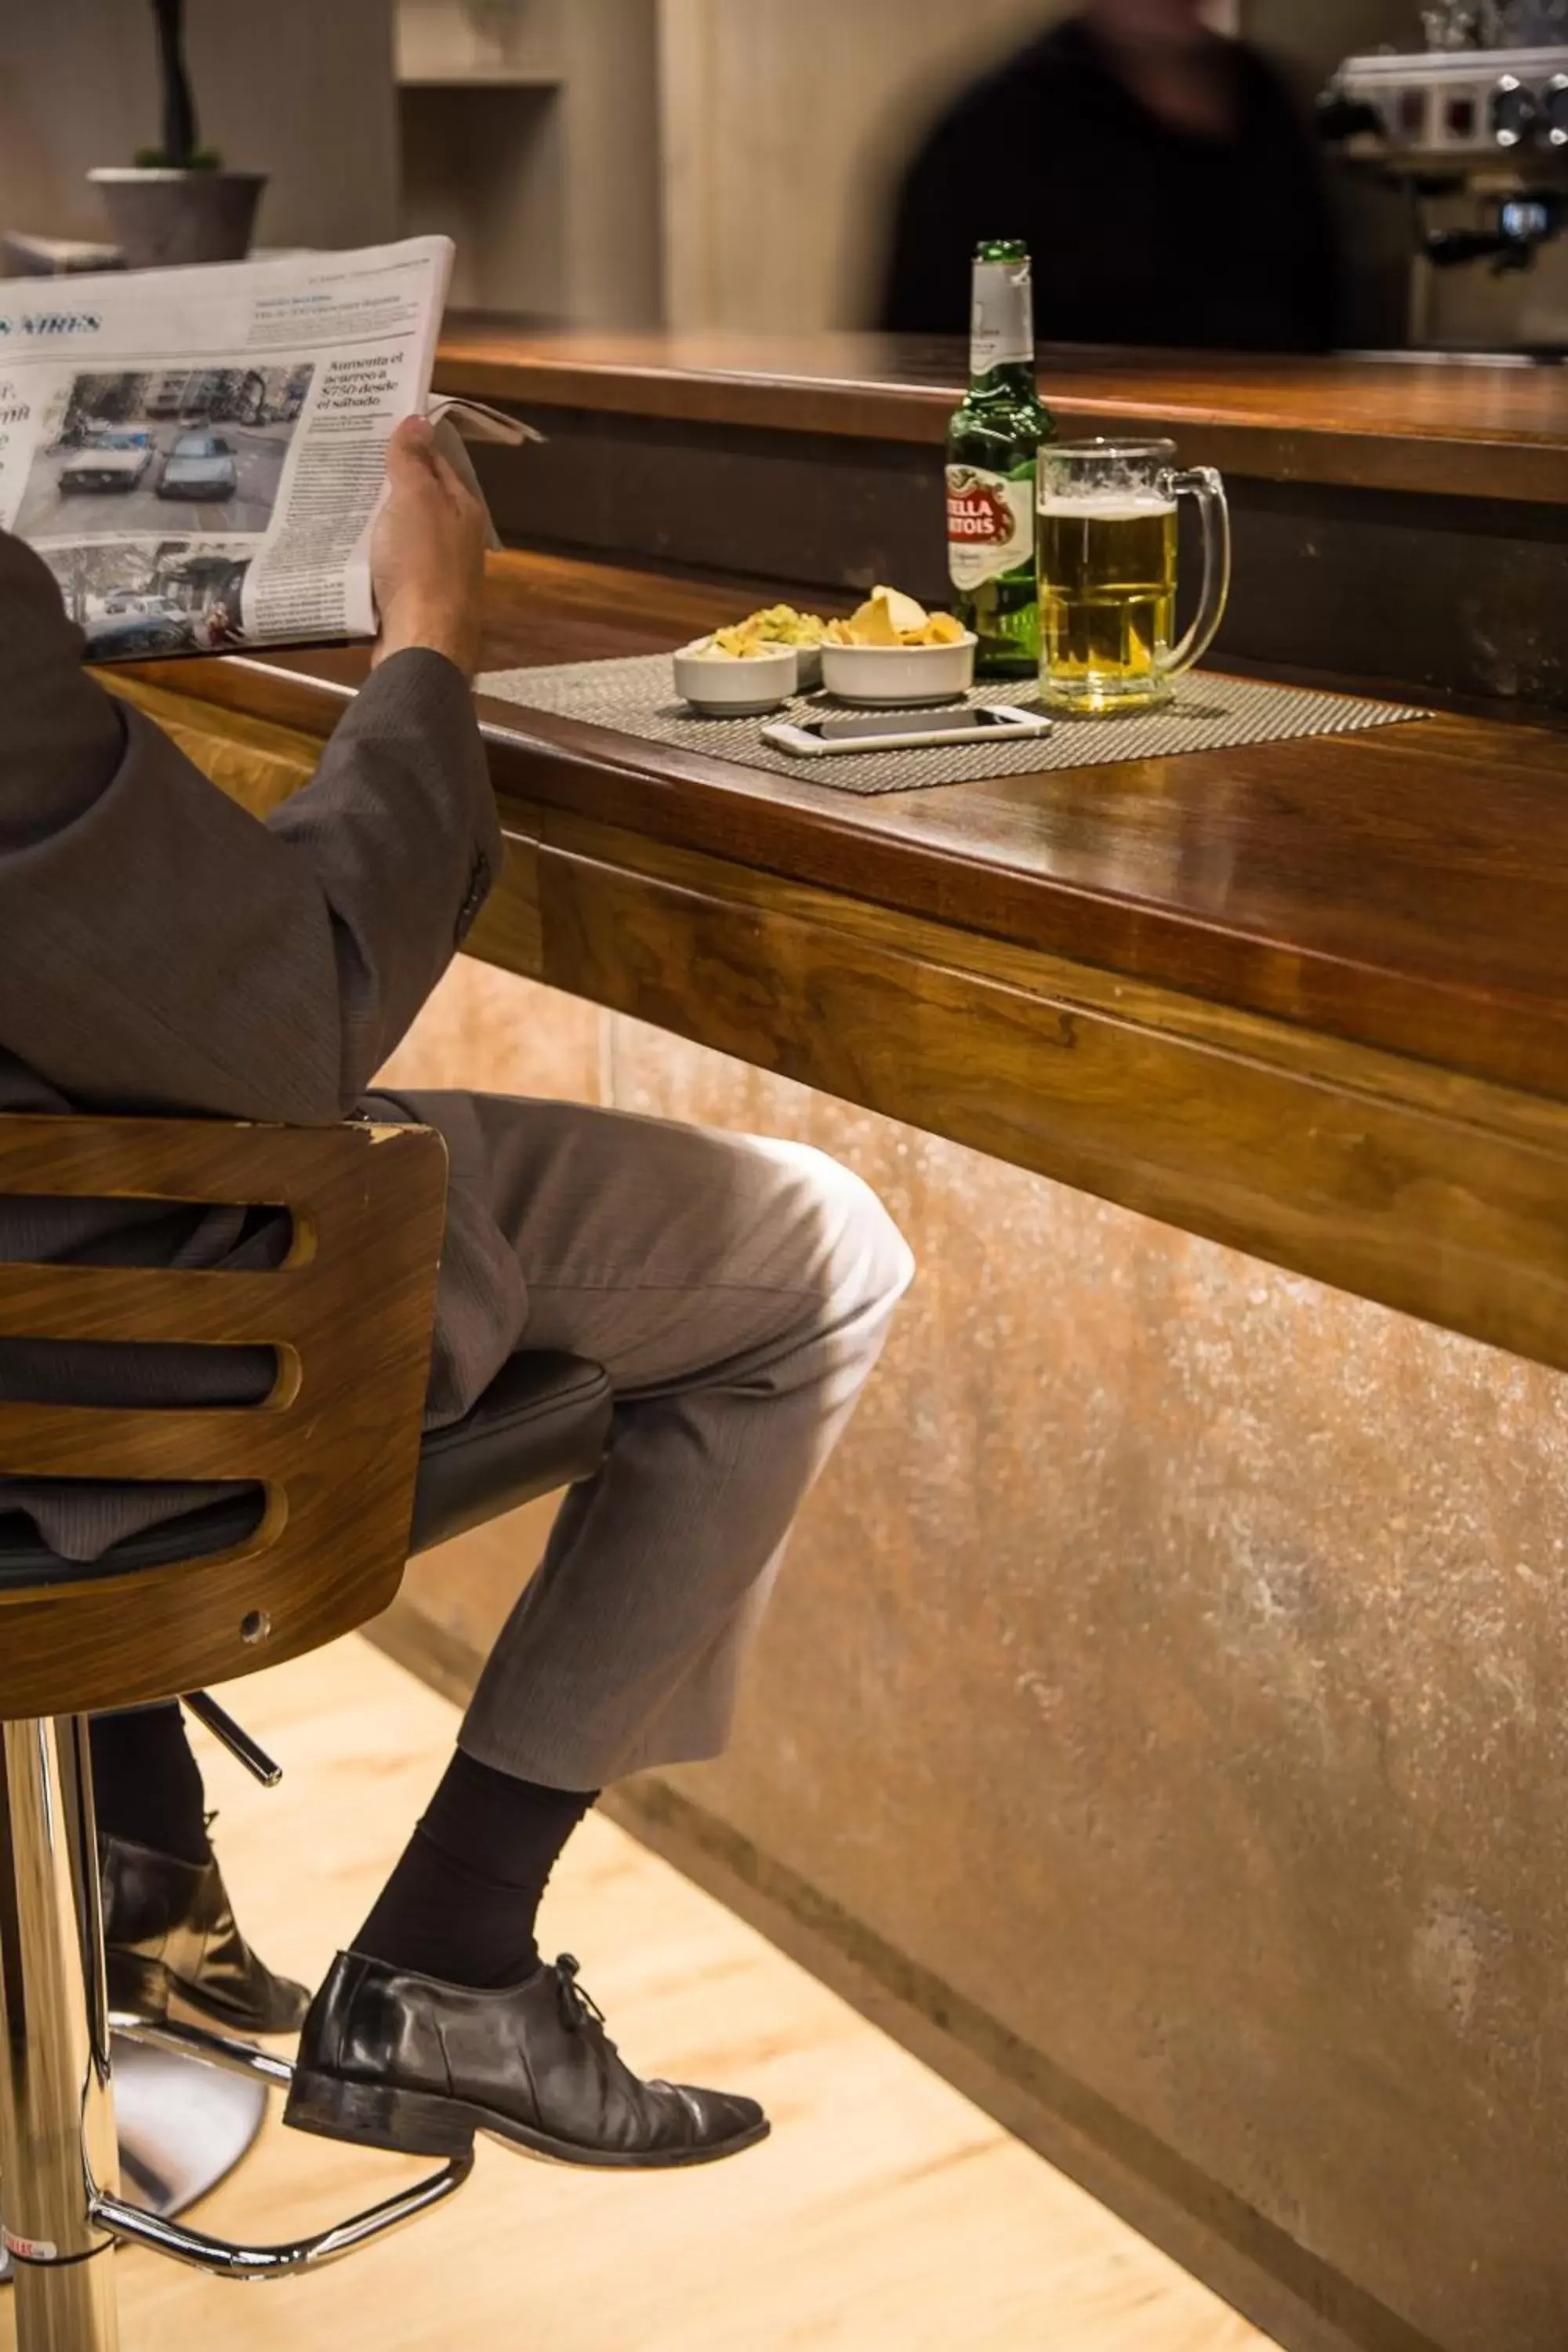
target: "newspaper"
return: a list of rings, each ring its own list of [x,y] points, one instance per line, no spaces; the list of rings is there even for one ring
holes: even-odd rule
[[[314,253],[241,265],[0,281],[0,525],[27,540],[50,566],[95,661],[368,636],[375,632],[367,545],[383,489],[385,441],[402,417],[426,410],[453,256],[451,241],[437,236],[353,253]]]

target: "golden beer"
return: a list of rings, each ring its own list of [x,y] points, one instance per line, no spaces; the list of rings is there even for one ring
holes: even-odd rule
[[[1037,466],[1037,538],[1041,641],[1040,702],[1070,717],[1101,717],[1149,709],[1169,699],[1174,680],[1193,667],[1212,645],[1226,608],[1232,564],[1228,509],[1221,478],[1210,468],[1179,469],[1173,444],[1094,441],[1043,446]],[[1203,580],[1196,619],[1178,644],[1175,639],[1179,499],[1195,500],[1203,539]]]
[[[1158,488],[1101,488],[1079,496],[1047,491],[1039,500],[1037,523],[1042,697],[1061,708],[1100,714],[1144,706],[1164,696],[1174,639],[1178,541],[1176,499]]]

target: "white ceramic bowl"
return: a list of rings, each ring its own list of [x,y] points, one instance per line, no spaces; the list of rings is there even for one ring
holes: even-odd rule
[[[821,645],[787,645],[784,641],[764,640],[772,651],[791,653],[796,660],[796,683],[794,690],[801,695],[813,692],[822,686]]]
[[[823,683],[827,692],[843,702],[864,706],[897,705],[914,706],[941,704],[962,697],[973,686],[977,639],[971,632],[960,643],[940,646],[890,647],[826,645],[823,646]]]
[[[763,714],[775,710],[796,691],[798,669],[796,649],[781,646],[751,658],[703,654],[701,648],[709,640],[700,640],[673,656],[676,690],[683,698],[709,715],[735,717]]]
[[[821,686],[823,681],[822,647],[819,644],[797,646],[792,648],[797,658],[797,691],[804,694],[814,691]]]

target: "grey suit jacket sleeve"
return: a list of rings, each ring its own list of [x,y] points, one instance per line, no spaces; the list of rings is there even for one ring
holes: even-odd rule
[[[343,1116],[403,1034],[451,959],[500,867],[502,845],[468,685],[443,656],[418,649],[398,655],[378,668],[337,728],[312,782],[263,825],[230,802],[146,718],[110,696],[81,669],[81,635],[67,621],[52,575],[22,542],[0,532],[0,1045],[74,1101],[315,1123]]]

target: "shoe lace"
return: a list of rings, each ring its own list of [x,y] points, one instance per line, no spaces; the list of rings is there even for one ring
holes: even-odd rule
[[[607,2021],[602,2010],[580,1982],[580,1962],[571,1954],[563,1954],[554,1965],[562,2020],[569,2031],[579,2032],[590,2019],[603,2027]]]

